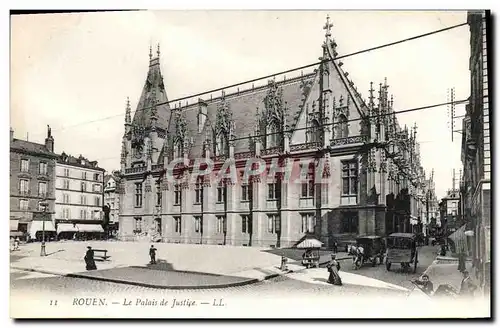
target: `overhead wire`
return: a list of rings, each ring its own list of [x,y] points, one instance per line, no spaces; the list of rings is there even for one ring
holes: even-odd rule
[[[385,116],[389,116],[403,114],[422,110],[435,108],[440,107],[454,103],[455,104],[459,104],[468,103],[468,98],[463,100],[448,102],[440,103],[436,104],[417,107],[396,111],[390,113],[386,113],[378,115],[366,116],[365,118],[361,118],[363,117],[350,119],[343,121],[347,123],[355,121],[359,121],[365,119],[376,118]],[[263,137],[274,134],[278,134],[297,131],[310,129],[310,127],[303,127],[282,132],[278,132],[262,134],[243,137],[231,139],[235,141],[238,140],[250,139],[249,138]],[[317,126],[319,128],[334,125],[339,123],[328,123]],[[98,159],[95,160],[101,160],[116,159],[121,157],[117,156],[115,157],[110,157]],[[192,144],[191,147],[196,146],[203,146],[203,144]]]
[[[330,62],[332,60],[330,59],[319,61],[309,64],[264,76],[233,84],[186,96],[163,102],[158,102],[155,106],[159,106],[174,103],[217,92],[222,91],[242,85],[266,79],[272,78],[276,76],[319,65],[326,62]],[[403,43],[430,36],[436,34],[444,32],[467,25],[469,24],[465,22],[444,28],[425,33],[399,40],[376,46],[364,49],[347,54],[335,57],[333,60],[338,60],[385,48],[397,45]],[[124,116],[126,113],[121,113],[94,120],[83,122],[53,130],[54,131],[60,131],[79,126],[98,122],[118,117]],[[137,109],[131,112],[135,113],[153,108],[153,106],[148,106],[141,109]]]

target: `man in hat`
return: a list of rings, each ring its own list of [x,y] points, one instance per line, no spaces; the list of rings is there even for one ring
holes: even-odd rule
[[[469,296],[474,296],[474,293],[477,288],[477,286],[473,283],[468,271],[463,271],[462,274],[463,274],[463,278],[461,283],[460,294],[461,295],[471,297]]]
[[[423,274],[421,277],[421,280],[412,280],[413,283],[419,286],[422,290],[424,292],[428,295],[431,296],[434,291],[433,284],[430,280],[428,275],[427,274]]]
[[[153,246],[155,245],[151,245],[149,252],[150,257],[151,259],[150,264],[156,264],[156,253],[157,249]]]

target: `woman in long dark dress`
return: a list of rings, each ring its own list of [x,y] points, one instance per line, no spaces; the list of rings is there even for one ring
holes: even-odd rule
[[[327,268],[329,272],[328,284],[329,283],[336,285],[342,285],[342,281],[339,274],[340,266],[339,262],[336,259],[336,255],[332,253],[331,257],[331,261],[327,264]]]
[[[97,269],[94,258],[94,252],[90,246],[87,246],[88,249],[84,258],[86,265],[86,270],[95,270]]]

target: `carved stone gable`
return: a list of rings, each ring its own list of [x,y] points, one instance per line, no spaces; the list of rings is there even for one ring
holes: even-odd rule
[[[135,148],[141,151],[143,151],[142,150],[144,146],[144,140],[146,136],[146,131],[144,127],[135,125],[132,127],[131,142],[132,148]]]
[[[174,144],[177,145],[183,145],[187,139],[187,123],[184,115],[182,112],[178,112],[176,116],[176,120],[175,123],[176,129],[174,139]]]
[[[231,113],[229,105],[225,99],[225,95],[223,94],[221,101],[218,106],[217,110],[216,121],[215,127],[217,135],[221,134],[230,136],[229,135],[231,132],[233,125],[232,113]]]
[[[285,113],[285,105],[283,99],[283,89],[278,87],[276,83],[272,79],[269,83],[269,89],[268,93],[264,99],[265,109],[265,113],[263,117],[268,124],[274,124],[281,127],[283,124]]]

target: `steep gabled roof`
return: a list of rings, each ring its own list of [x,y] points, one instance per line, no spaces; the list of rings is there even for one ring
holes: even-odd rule
[[[254,129],[257,123],[257,107],[261,113],[265,108],[264,100],[269,90],[269,85],[262,86],[225,95],[225,101],[229,106],[235,125],[235,130],[236,140],[234,144],[234,152],[237,153],[249,151],[250,147],[248,136],[254,133]],[[218,97],[210,100],[199,100],[207,105],[207,118],[201,132],[198,132],[198,114],[200,103],[190,105],[179,109],[174,109],[173,112],[182,111],[187,122],[188,136],[193,137],[193,142],[189,154],[190,157],[202,156],[202,146],[207,133],[216,122],[217,110],[222,98]],[[301,85],[306,80],[312,80],[316,74],[311,74],[278,82],[276,82],[277,86],[282,88],[283,92],[283,100],[288,105],[290,121],[300,113],[304,99],[303,92]],[[169,133],[175,133],[175,121],[173,118],[170,123]]]
[[[360,117],[365,117],[365,110],[366,106],[361,96],[354,87],[354,85],[347,77],[348,74],[342,70],[341,65],[334,59],[335,57],[332,51],[335,52],[335,50],[331,48],[331,43],[327,41],[327,47],[329,56],[333,59],[331,61],[337,72],[344,84],[348,92],[350,97],[354,102],[356,108]]]
[[[136,126],[149,127],[151,123],[152,106],[155,98],[159,105],[156,107],[157,111],[156,115],[158,119],[156,125],[159,128],[166,129],[170,118],[170,108],[160,68],[159,53],[158,57],[150,59],[149,68],[143,89],[133,117],[132,124]]]

